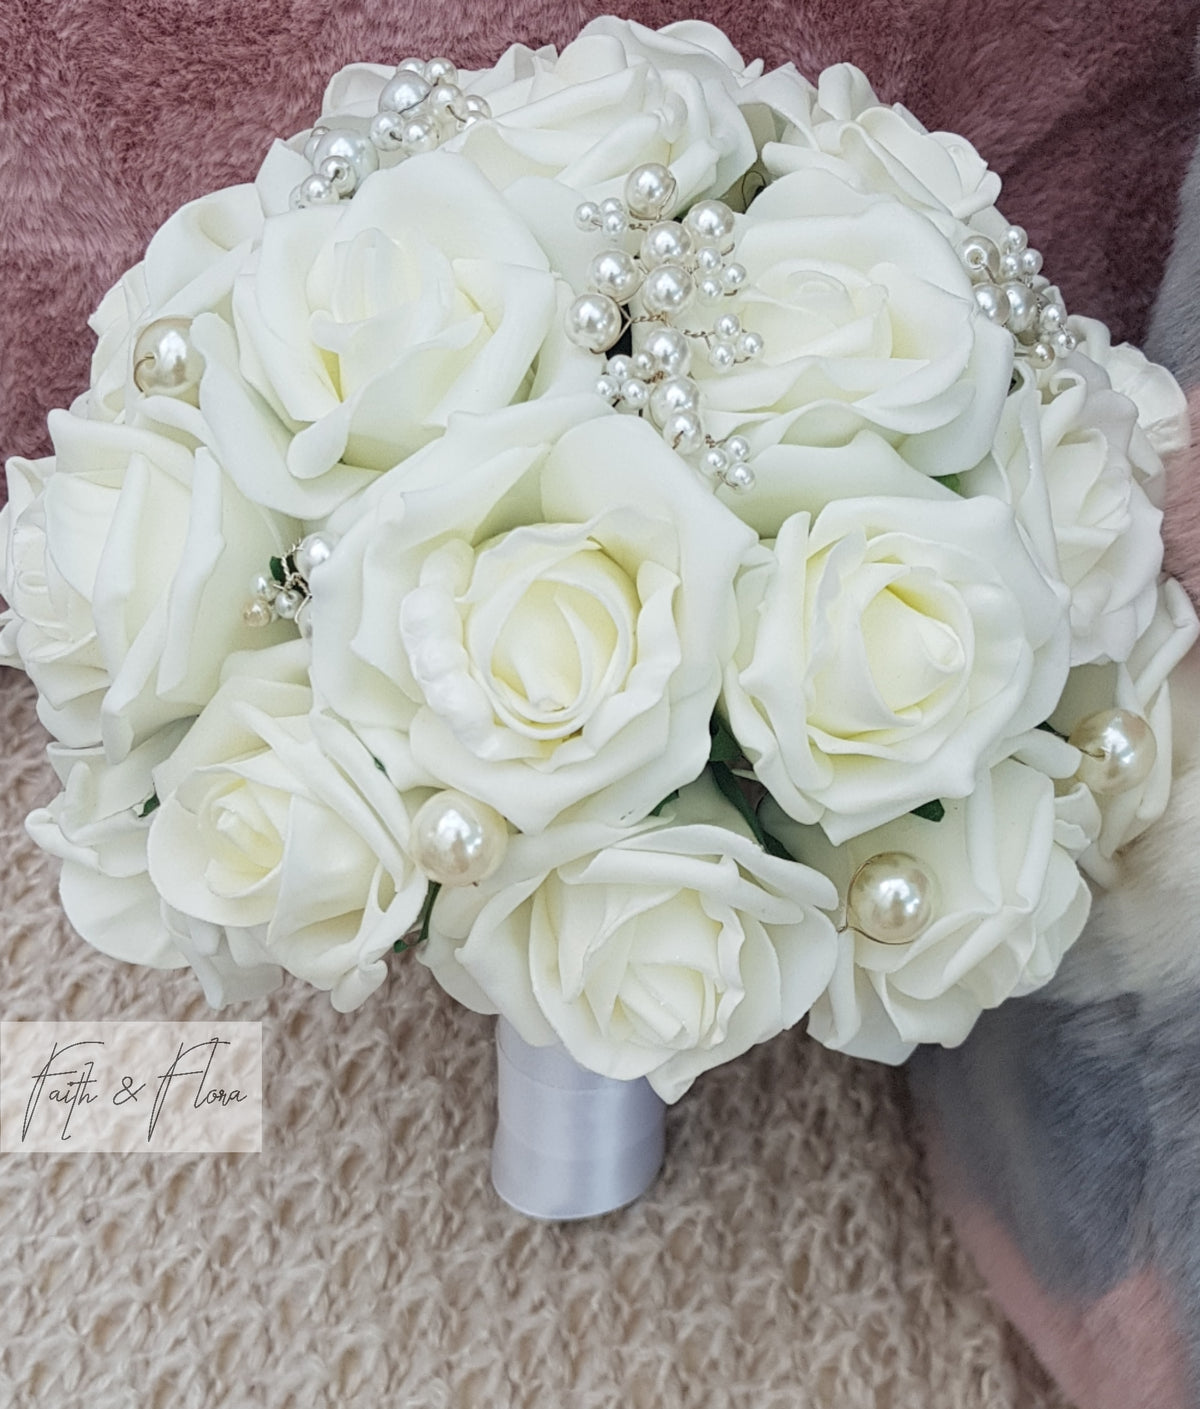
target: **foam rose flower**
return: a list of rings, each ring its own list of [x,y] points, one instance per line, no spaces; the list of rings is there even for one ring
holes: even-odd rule
[[[1090,892],[1073,858],[1088,834],[1071,819],[1072,803],[1057,804],[1053,779],[1037,769],[1010,758],[982,774],[975,790],[964,800],[947,802],[941,822],[908,815],[834,847],[820,828],[797,825],[768,803],[764,823],[793,856],[831,877],[844,905],[855,872],[873,856],[896,851],[916,860],[932,883],[932,916],[923,930],[907,943],[882,943],[853,928],[852,917],[843,919],[834,978],[813,1006],[808,1032],[827,1046],[863,1057],[899,1064],[923,1041],[954,1047],[964,1040],[981,1012],[1047,983],[1082,930],[1090,908]]]
[[[538,1046],[560,1041],[581,1066],[622,1081],[645,1076],[664,1100],[676,1101],[703,1071],[729,1060],[797,1022],[830,979],[837,945],[832,923],[822,911],[836,900],[828,879],[807,867],[769,855],[747,833],[738,815],[706,778],[685,789],[657,820],[630,830],[571,820],[540,835],[514,837],[499,871],[477,887],[442,890],[432,909],[429,940],[420,956],[451,995],[478,1012],[502,1012],[527,1042]]]
[[[763,163],[773,178],[815,166],[833,166],[848,173],[862,189],[887,193],[933,221],[949,238],[958,237],[962,225],[992,207],[1000,192],[1000,180],[965,138],[953,133],[929,132],[904,106],[883,104],[860,69],[845,63],[824,69],[815,88],[790,65],[770,72],[746,90],[743,102],[766,105],[775,116],[780,135],[763,147]]]
[[[236,281],[232,303],[237,342],[210,318],[196,321],[193,336],[207,359],[204,406],[233,474],[256,485],[259,499],[296,516],[315,520],[441,433],[456,410],[481,412],[539,395],[574,375],[577,389],[595,379],[591,360],[566,343],[562,315],[572,296],[523,220],[467,160],[438,152],[374,174],[349,203],[273,216],[264,228],[256,261]]]
[[[176,404],[178,435],[167,436],[150,429],[52,411],[48,422],[57,456],[49,460],[9,462],[9,501],[0,515],[0,590],[10,606],[0,636],[2,658],[25,669],[39,690],[38,715],[55,738],[74,749],[103,744],[112,763],[171,721],[195,715],[216,690],[222,663],[234,650],[270,644],[292,629],[278,624],[256,634],[242,619],[249,579],[294,540],[296,525],[245,498],[206,442],[207,428],[194,408]]]
[[[954,250],[929,222],[890,197],[863,193],[829,170],[804,170],[770,184],[738,222],[737,258],[749,276],[741,293],[727,302],[744,326],[764,339],[764,355],[721,374],[700,366],[706,418],[715,437],[744,433],[757,451],[780,442],[815,447],[846,446],[865,428],[892,442],[906,461],[929,475],[945,476],[971,468],[988,452],[1011,380],[1013,338],[980,314],[966,273]]]
[[[644,421],[617,416],[591,398],[551,398],[489,417],[465,418],[345,517],[346,530],[313,586],[313,680],[323,699],[353,725],[399,786],[451,786],[487,803],[525,831],[539,831],[564,809],[585,803],[608,821],[640,819],[672,790],[698,776],[708,756],[708,721],[736,632],[732,583],[735,570],[755,540]]]
[[[1126,658],[1154,615],[1162,557],[1161,512],[1150,497],[1161,498],[1162,463],[1138,427],[1135,404],[1112,388],[1103,370],[1076,352],[1049,375],[1044,396],[1029,373],[1008,399],[991,453],[978,468],[961,478],[964,493],[989,495],[1010,503],[1048,573],[1062,580],[1070,591],[1071,664]]]
[[[1174,579],[1166,579],[1157,591],[1155,613],[1148,627],[1123,662],[1085,665],[1071,671],[1061,697],[1049,719],[1052,726],[1067,737],[1088,716],[1116,708],[1126,710],[1146,720],[1155,738],[1155,761],[1147,777],[1135,787],[1097,797],[1103,823],[1098,836],[1079,861],[1084,870],[1101,885],[1112,886],[1119,880],[1119,850],[1161,817],[1167,807],[1172,779],[1172,712],[1169,679],[1200,634],[1200,624],[1186,592]]]
[[[493,117],[447,142],[447,148],[464,152],[502,190],[525,178],[549,178],[579,194],[596,199],[620,195],[629,170],[644,162],[667,164],[676,178],[680,208],[706,196],[722,196],[756,160],[755,142],[737,101],[738,88],[760,68],[749,69],[720,30],[697,21],[672,24],[659,31],[608,16],[592,21],[559,55],[550,47],[533,50],[519,44],[509,49],[491,70],[461,75],[464,91],[486,99]],[[329,124],[343,117],[370,119],[393,69],[361,64],[347,67],[333,79],[325,96],[323,121]]]
[[[251,976],[268,960],[330,994],[333,1005],[344,1012],[360,1004],[386,977],[385,957],[418,915],[427,884],[405,851],[409,820],[406,804],[352,733],[337,720],[311,709],[306,644],[297,641],[232,661],[221,687],[173,753],[153,771],[159,806],[152,818],[147,850],[150,877],[165,903],[196,924],[177,926],[203,951],[206,931],[225,930],[231,956],[246,955]]]
[[[836,844],[937,797],[964,797],[974,788],[980,766],[1008,753],[1012,740],[1044,720],[1057,702],[1066,674],[1067,627],[1062,602],[1022,543],[1011,514],[995,500],[963,500],[945,490],[943,499],[916,500],[876,498],[834,501],[814,519],[804,512],[785,520],[776,539],[740,576],[737,588],[742,637],[726,672],[722,702],[730,726],[757,774],[786,813],[802,823],[819,822]]]

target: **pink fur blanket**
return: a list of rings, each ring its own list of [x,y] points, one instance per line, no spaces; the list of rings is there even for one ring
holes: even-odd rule
[[[120,272],[137,259],[154,229],[177,205],[208,190],[250,177],[273,137],[309,125],[329,74],[351,59],[394,61],[409,53],[447,52],[466,67],[488,64],[512,41],[562,43],[606,7],[576,0],[389,0],[3,0],[0,31],[6,71],[0,98],[0,455],[46,453],[46,411],[69,402],[85,385],[92,342],[85,319]],[[1200,0],[762,0],[753,6],[726,0],[630,0],[622,12],[652,27],[692,16],[724,27],[747,57],[794,62],[810,76],[836,60],[858,63],[885,98],[904,102],[930,127],[958,130],[971,138],[1004,178],[1003,212],[1027,227],[1072,310],[1106,319],[1118,340],[1143,338],[1172,243],[1180,187],[1200,119],[1192,66]],[[1011,1026],[986,1030],[944,1068],[924,1073],[922,1095],[939,1126],[938,1149],[950,1187],[966,1172],[979,1176],[958,1199],[966,1236],[1024,1330],[1083,1407],[1184,1405],[1197,1381],[1187,1310],[1171,1299],[1158,1268],[1131,1260],[1104,1272],[1103,1258],[1050,1270],[1034,1256],[1039,1230],[1009,1214],[1014,1181],[1039,1169],[1075,1181],[1089,1139],[1111,1152],[1112,1123],[1098,1110],[1099,1127],[1043,1164],[1019,1140],[1072,1139],[1069,1117],[1089,1107],[1081,1096],[1069,1110],[1030,1105],[1029,1127],[1016,1129],[1011,1086],[986,1085],[987,1072],[1038,1085],[1032,1056],[1006,1069],[1005,1058],[1046,1046],[1047,1062],[1068,1061],[1076,1015],[1046,1008],[1030,1034],[1015,1004]],[[1200,597],[1200,497],[1191,478],[1176,476],[1168,525],[1169,566]],[[1176,258],[1172,307],[1159,310],[1154,351],[1200,383],[1200,343],[1172,322],[1176,305],[1196,306],[1190,266]],[[1112,1213],[1135,1170],[1116,1163],[1112,1189],[1088,1186]],[[1039,1244],[1088,1259],[1065,1235]],[[977,1123],[994,1108],[999,1126],[981,1133]],[[1195,246],[1200,261],[1200,195]]]

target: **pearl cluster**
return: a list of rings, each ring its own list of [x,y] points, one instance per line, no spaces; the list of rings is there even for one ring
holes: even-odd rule
[[[1078,341],[1066,326],[1067,314],[1060,292],[1041,273],[1042,255],[1028,245],[1027,233],[1018,225],[1007,228],[999,245],[984,235],[974,234],[960,245],[960,254],[973,283],[976,302],[989,320],[1008,329],[1014,336],[1017,353],[1036,368],[1045,368],[1074,349]]]
[[[291,203],[294,208],[329,205],[352,196],[363,180],[380,166],[382,156],[397,159],[432,151],[456,133],[492,114],[485,98],[463,93],[455,64],[440,56],[427,61],[416,58],[404,59],[381,92],[377,110],[365,133],[351,129],[314,127],[305,148],[305,156],[315,171],[292,192]]]
[[[309,605],[311,598],[310,580],[313,571],[331,556],[334,545],[333,537],[322,533],[311,533],[300,541],[281,560],[272,560],[272,574],[259,573],[251,581],[252,597],[243,610],[243,621],[251,627],[264,627],[279,619],[294,620],[303,637],[311,636]],[[274,571],[276,561],[279,565],[278,576]]]
[[[700,386],[688,376],[696,343],[704,346],[709,362],[719,373],[763,355],[762,336],[743,329],[736,314],[720,313],[709,327],[698,329],[680,325],[696,304],[715,304],[740,291],[747,279],[745,267],[730,258],[735,244],[734,213],[723,201],[705,199],[692,205],[681,221],[665,218],[677,199],[677,183],[668,168],[656,162],[635,167],[625,182],[624,198],[582,203],[574,213],[580,230],[599,230],[610,243],[589,264],[588,290],[575,300],[567,315],[567,334],[573,343],[592,353],[608,352],[628,329],[634,332],[635,352],[609,357],[596,387],[600,395],[624,411],[648,415],[672,448],[686,456],[700,455],[701,468],[714,479],[736,489],[750,489],[755,479],[747,463],[749,444],[739,435],[720,444],[705,434],[700,409]]]

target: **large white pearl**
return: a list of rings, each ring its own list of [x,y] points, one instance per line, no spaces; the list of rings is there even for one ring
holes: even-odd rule
[[[936,901],[936,884],[932,875],[915,857],[903,852],[884,852],[870,858],[860,866],[850,882],[847,895],[847,917],[849,925],[867,937],[883,944],[903,944],[912,941],[926,928],[932,916]]]
[[[669,169],[661,163],[646,163],[633,169],[626,181],[624,191],[626,204],[633,215],[642,219],[658,219],[673,204],[677,191],[677,183]]]
[[[672,377],[683,376],[688,372],[691,362],[691,347],[684,333],[674,328],[659,325],[649,333],[640,349],[649,356],[653,366]]]
[[[652,418],[659,427],[664,427],[672,415],[680,411],[697,411],[700,401],[699,388],[690,378],[678,377],[668,377],[654,385],[650,397],[650,410]]]
[[[190,320],[183,318],[163,318],[148,324],[139,334],[132,349],[133,377],[136,388],[145,395],[165,395],[177,398],[188,397],[198,386],[203,368],[203,359],[189,341]]]
[[[1080,750],[1082,756],[1076,775],[1094,794],[1111,794],[1129,790],[1145,781],[1154,766],[1157,750],[1155,736],[1144,718],[1123,708],[1095,713],[1079,722],[1069,736],[1069,743]]]
[[[685,224],[698,243],[716,246],[721,252],[726,253],[733,248],[735,227],[734,213],[728,205],[718,200],[702,200],[691,207],[685,218]]]
[[[974,292],[975,300],[980,310],[990,321],[1001,325],[1005,323],[1011,312],[1008,296],[1004,289],[990,283],[975,285]]]
[[[960,256],[972,275],[980,279],[998,277],[1000,270],[1000,252],[995,243],[986,236],[977,234],[963,241],[959,247]]]
[[[333,552],[334,540],[328,535],[317,532],[306,536],[296,548],[293,557],[297,573],[307,581],[311,577],[313,570],[329,559]]]
[[[397,72],[384,87],[379,98],[379,110],[403,113],[415,108],[428,97],[431,91],[431,84],[420,74],[406,70]]]
[[[316,146],[313,163],[319,172],[325,162],[332,158],[341,158],[352,165],[360,180],[378,169],[378,154],[369,137],[352,131],[336,129],[327,133]]]
[[[692,237],[684,226],[675,221],[663,221],[654,225],[644,233],[640,249],[640,258],[647,268],[667,263],[683,263],[692,250]]]
[[[501,815],[489,806],[453,790],[435,793],[420,807],[412,820],[411,851],[416,865],[432,880],[446,886],[468,885],[484,880],[495,871],[503,859],[508,843],[508,827]]]
[[[565,332],[572,343],[594,353],[604,352],[615,343],[620,335],[623,323],[620,307],[613,298],[601,293],[590,293],[577,298],[568,311]]]
[[[646,310],[652,314],[674,315],[683,312],[693,301],[695,294],[695,284],[687,270],[680,265],[668,263],[652,269],[645,279],[642,291],[642,297]]]
[[[589,268],[589,280],[596,291],[610,297],[619,303],[626,303],[636,293],[641,281],[641,270],[633,256],[623,250],[614,248],[602,251],[593,259]]]

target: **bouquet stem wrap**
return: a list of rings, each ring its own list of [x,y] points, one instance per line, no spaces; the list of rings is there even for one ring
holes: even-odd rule
[[[598,1075],[578,1065],[561,1046],[536,1047],[524,1042],[510,1023],[499,1017],[496,1026],[498,1077],[498,1118],[492,1158],[492,1181],[500,1197],[517,1211],[540,1220],[571,1220],[596,1216],[620,1208],[643,1194],[657,1178],[664,1155],[665,1104],[645,1079],[622,1081]]]

